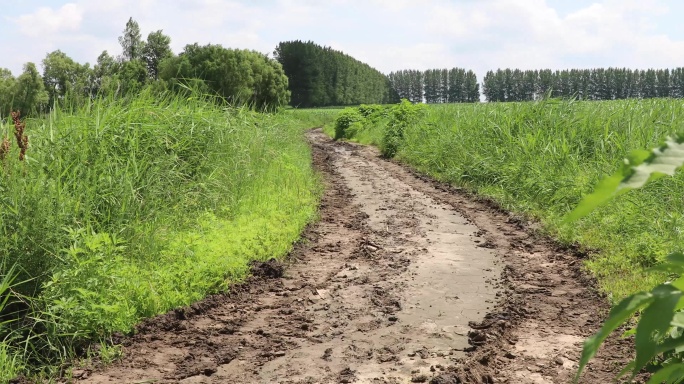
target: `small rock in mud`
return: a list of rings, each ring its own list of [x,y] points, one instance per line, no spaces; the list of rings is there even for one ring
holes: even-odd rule
[[[355,371],[354,371],[349,368],[345,368],[339,373],[338,378],[339,383],[343,383],[345,384],[354,382],[356,380]]]
[[[333,352],[332,348],[327,348],[324,352],[322,359],[326,361],[331,361],[332,354]]]
[[[454,374],[443,374],[433,378],[429,383],[432,384],[461,384],[462,382],[459,378],[459,377]]]
[[[252,275],[257,277],[274,278],[278,278],[282,277],[284,272],[284,268],[283,264],[274,259],[270,259],[266,262],[254,261],[250,262],[250,270]]]

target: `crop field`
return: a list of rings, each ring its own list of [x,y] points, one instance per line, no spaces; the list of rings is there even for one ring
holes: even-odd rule
[[[389,127],[397,127],[398,116],[407,116],[407,112],[394,112],[388,107],[367,106],[345,110],[338,136],[363,143],[378,145],[387,152],[389,144],[396,158],[431,176],[496,200],[503,208],[539,219],[542,224],[541,230],[567,244],[576,244],[590,253],[584,264],[598,280],[600,289],[616,301],[629,294],[652,287],[665,279],[665,274],[649,270],[673,250],[681,250],[683,245],[684,202],[681,198],[684,176],[662,179],[619,197],[576,224],[564,224],[562,218],[575,207],[582,197],[592,191],[600,179],[616,171],[631,151],[655,147],[684,125],[684,102],[674,99],[627,100],[594,102],[564,101],[552,99],[538,102],[515,103],[457,104],[433,106],[403,105],[411,114],[410,123],[402,125],[401,132],[391,133]],[[329,125],[326,130],[333,136],[335,127]]]

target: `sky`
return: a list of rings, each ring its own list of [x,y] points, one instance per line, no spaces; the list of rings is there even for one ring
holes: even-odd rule
[[[344,52],[385,73],[402,69],[463,68],[474,70],[480,79],[489,70],[500,68],[541,69],[592,68],[596,67],[669,68],[684,66],[684,24],[680,20],[684,12],[684,1],[677,0],[324,0],[56,0],[0,0],[0,65],[19,75],[25,62],[39,63],[50,52],[59,49],[77,61],[94,63],[103,49],[116,56],[121,52],[118,40],[130,16],[139,23],[143,36],[160,29],[171,38],[174,52],[179,53],[187,43],[220,44],[228,48],[245,48],[271,54],[279,42],[293,40],[312,41]]]

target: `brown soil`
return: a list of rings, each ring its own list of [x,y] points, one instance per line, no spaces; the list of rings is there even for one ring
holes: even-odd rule
[[[595,332],[609,306],[591,289],[593,282],[584,275],[578,255],[538,236],[526,221],[505,213],[490,203],[422,177],[397,164],[380,159],[375,149],[331,141],[318,130],[309,135],[314,151],[314,164],[324,177],[327,188],[321,204],[320,221],[309,228],[285,265],[273,261],[252,264],[253,277],[224,294],[212,296],[194,305],[143,322],[132,337],[121,338],[125,356],[106,368],[74,370],[75,381],[86,383],[470,383],[569,383],[576,368],[583,339]],[[629,343],[612,339],[582,378],[582,383],[608,383],[616,375],[629,353]]]

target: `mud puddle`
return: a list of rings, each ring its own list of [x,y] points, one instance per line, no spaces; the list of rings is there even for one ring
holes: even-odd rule
[[[275,262],[253,265],[254,277],[225,294],[213,296],[190,307],[141,323],[135,336],[122,339],[125,357],[107,368],[75,370],[77,381],[87,383],[398,383],[416,382],[565,383],[574,371],[582,339],[597,328],[605,303],[591,292],[575,257],[554,248],[552,244],[531,236],[524,223],[481,202],[420,177],[398,165],[379,159],[374,149],[333,142],[317,130],[310,133],[316,167],[324,175],[327,188],[321,204],[321,221],[309,228],[285,267]],[[616,342],[590,370],[586,383],[610,381],[623,346]]]

